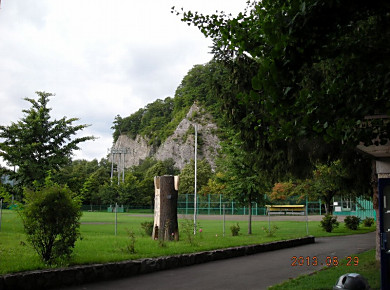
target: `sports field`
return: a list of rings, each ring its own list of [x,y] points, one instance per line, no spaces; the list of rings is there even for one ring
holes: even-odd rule
[[[142,222],[154,220],[150,215],[141,216],[124,213],[118,213],[117,220],[117,235],[115,235],[115,214],[98,212],[84,212],[81,221],[81,239],[77,241],[71,260],[51,267],[57,267],[78,264],[100,263],[114,261],[171,255],[222,248],[296,238],[306,236],[306,223],[304,218],[300,221],[290,221],[271,219],[271,226],[276,225],[278,229],[273,237],[268,237],[263,228],[268,228],[268,220],[253,220],[252,236],[247,234],[247,217],[230,216],[225,223],[225,236],[223,232],[223,223],[222,216],[216,216],[212,220],[198,219],[198,230],[202,229],[201,233],[198,232],[193,241],[189,241],[193,236],[190,218],[183,218],[179,219],[180,242],[163,242],[155,241],[145,234],[141,226]],[[40,261],[37,255],[27,241],[20,218],[15,211],[3,210],[0,237],[0,274],[30,270],[47,268],[49,267]],[[343,223],[332,233],[326,233],[320,227],[318,221],[309,221],[309,234],[317,237],[339,235],[364,233],[375,230],[375,226],[368,228],[361,226],[358,231],[352,231],[345,228]],[[131,240],[128,235],[128,230],[133,231],[135,235],[135,254],[128,251]],[[239,236],[231,236],[230,227],[238,222],[241,229]]]

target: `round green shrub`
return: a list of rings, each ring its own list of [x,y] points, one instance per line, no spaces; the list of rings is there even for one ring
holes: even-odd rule
[[[347,216],[344,220],[345,225],[348,229],[353,230],[357,230],[359,226],[360,222],[361,221],[359,217],[353,216]]]
[[[370,217],[366,217],[363,221],[363,225],[366,227],[371,227],[374,223],[375,222],[374,218]]]
[[[27,235],[27,239],[44,262],[50,264],[61,258],[69,258],[73,250],[76,241],[79,237],[81,210],[80,212],[81,203],[79,199],[73,198],[73,194],[68,187],[61,187],[59,184],[50,184],[34,191],[30,190],[25,190],[25,199],[26,203],[23,210],[20,211],[25,232]]]
[[[232,235],[233,236],[237,236],[239,235],[240,227],[238,223],[236,225],[232,225],[230,228]]]
[[[337,221],[337,217],[333,216],[329,214],[328,214],[323,217],[323,218],[320,222],[320,226],[327,232],[332,232],[335,227],[336,229],[339,225],[339,222]]]

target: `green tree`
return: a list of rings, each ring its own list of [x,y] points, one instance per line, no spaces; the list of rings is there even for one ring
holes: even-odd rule
[[[34,190],[26,190],[25,195],[25,204],[24,209],[20,211],[27,238],[43,261],[50,264],[61,258],[68,258],[71,254],[74,247],[75,243],[79,236],[79,232],[81,212],[80,209],[81,203],[79,199],[74,197],[73,193],[67,188],[51,182],[48,178],[45,185]]]
[[[109,174],[104,167],[99,167],[96,171],[91,174],[85,181],[81,190],[81,195],[84,203],[89,203],[92,207],[92,204],[98,204],[100,203],[100,199],[98,194],[99,190],[100,187],[109,182],[110,176]]]
[[[159,99],[149,104],[144,108],[142,108],[130,116],[123,118],[118,115],[115,117],[114,124],[111,129],[114,129],[113,137],[115,142],[121,134],[125,134],[134,140],[138,134],[149,139],[152,145],[159,146],[164,139],[174,132],[172,131],[167,132],[167,124],[170,123],[173,117],[172,113],[173,109],[173,98],[168,97],[163,100]]]
[[[390,103],[388,99],[390,88],[390,42],[386,40],[390,37],[390,7],[388,1],[353,1],[300,0],[284,1],[265,0],[249,2],[247,9],[233,18],[225,14],[205,15],[188,11],[182,15],[182,20],[197,27],[207,36],[213,39],[213,52],[216,57],[228,62],[240,58],[248,58],[258,64],[257,74],[251,78],[253,90],[249,93],[236,96],[238,100],[229,102],[230,109],[242,122],[242,140],[249,146],[265,139],[270,142],[281,140],[287,143],[291,142],[293,146],[284,146],[285,151],[296,147],[295,152],[310,152],[306,156],[312,165],[319,160],[326,161],[340,160],[344,167],[355,175],[356,184],[352,184],[361,194],[367,192],[371,184],[370,161],[355,153],[356,146],[362,141],[368,146],[375,140],[374,145],[384,144],[389,141],[390,123],[384,117],[367,121],[364,117],[375,115],[390,115]],[[242,113],[243,108],[254,112],[249,119]],[[310,154],[323,152],[323,155]]]
[[[118,202],[122,204],[133,205],[131,206],[139,205],[143,205],[144,197],[140,194],[139,189],[139,181],[136,176],[134,176],[131,172],[127,172],[125,175],[125,179],[124,183],[120,183],[118,187]]]
[[[213,194],[223,194],[225,193],[226,185],[220,181],[224,179],[224,174],[221,172],[217,172],[214,177],[209,179],[206,185],[205,184],[199,192],[199,193],[204,195]]]
[[[66,185],[70,188],[72,192],[80,194],[84,184],[90,175],[91,175],[98,170],[103,167],[105,169],[107,176],[102,179],[106,181],[110,174],[110,165],[106,164],[103,159],[99,162],[95,159],[91,161],[83,160],[73,160],[68,164],[62,167],[57,171],[53,173],[53,179],[56,183]]]
[[[191,158],[190,162],[185,165],[180,174],[179,189],[179,194],[194,194],[195,190],[195,161]],[[212,174],[211,166],[206,159],[202,159],[197,161],[197,190],[201,190],[204,185],[207,185],[208,180]]]
[[[257,72],[251,79],[252,91],[248,94],[236,95],[238,101],[229,103],[236,116],[246,125],[241,127],[244,142],[249,144],[262,139],[295,142],[301,148],[305,143],[312,150],[316,148],[325,151],[331,160],[344,159],[351,160],[349,152],[361,141],[371,144],[372,140],[378,138],[377,144],[387,142],[390,122],[377,119],[369,123],[364,119],[366,115],[390,114],[390,106],[388,96],[390,85],[390,44],[385,40],[390,34],[389,4],[385,1],[344,1],[340,2],[308,0],[279,1],[268,0],[250,2],[247,9],[234,18],[222,13],[210,16],[189,12],[184,13],[182,20],[195,25],[207,36],[214,40],[213,51],[216,57],[227,62],[242,58],[249,59],[257,64]],[[244,109],[254,111],[250,118],[240,113]],[[358,162],[353,169],[358,165],[367,166],[368,162]],[[354,159],[362,159],[355,154]],[[369,183],[366,177],[366,189]]]
[[[221,158],[219,161],[219,168],[224,174],[218,178],[218,182],[223,184],[226,186],[224,189],[225,194],[241,204],[248,207],[248,234],[252,234],[252,203],[257,202],[263,205],[265,194],[271,189],[271,179],[268,172],[257,166],[256,159],[251,152],[247,152],[242,149],[242,142],[236,136],[232,136],[229,142],[222,143],[222,153]]]
[[[0,199],[2,199],[4,203],[10,203],[11,201],[11,196],[7,190],[6,186],[0,183]]]
[[[345,180],[347,177],[347,173],[345,169],[341,163],[339,159],[338,161],[334,161],[329,164],[321,164],[317,165],[313,173],[313,179],[308,182],[309,186],[307,187],[309,190],[308,194],[317,199],[321,199],[324,203],[325,207],[325,214],[332,214],[332,209],[331,205],[333,197],[337,195],[342,195],[346,193],[350,193],[347,188]]]
[[[48,107],[49,98],[54,94],[42,92],[35,92],[38,96],[38,100],[27,98],[24,99],[31,103],[31,108],[27,110],[23,110],[24,116],[21,120],[8,126],[0,126],[0,136],[3,140],[0,144],[0,156],[6,161],[9,166],[17,166],[17,171],[9,173],[13,179],[17,180],[19,185],[24,186],[31,186],[33,181],[44,182],[47,170],[58,170],[60,167],[69,163],[73,151],[79,149],[78,144],[88,140],[92,140],[95,138],[90,136],[75,138],[72,141],[72,136],[87,127],[87,125],[72,125],[79,119],[75,118],[68,119],[64,117],[58,120],[51,120],[50,113],[51,108]]]
[[[118,200],[119,196],[118,187],[117,183],[113,182],[112,184],[110,183],[106,183],[103,185],[99,187],[99,191],[98,196],[99,194],[99,199],[101,200],[102,204],[107,205],[114,205]]]

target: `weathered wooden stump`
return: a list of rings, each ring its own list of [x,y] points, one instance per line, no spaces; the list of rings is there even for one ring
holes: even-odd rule
[[[154,179],[155,191],[154,223],[152,238],[154,239],[167,240],[179,240],[179,235],[177,214],[178,184],[179,180],[178,176],[169,176],[167,175],[159,177],[157,175]]]

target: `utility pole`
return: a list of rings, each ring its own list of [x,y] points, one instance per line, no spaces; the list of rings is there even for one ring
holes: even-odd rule
[[[118,179],[118,185],[119,185],[121,177],[121,172],[122,174],[122,182],[124,182],[125,176],[125,155],[129,152],[130,148],[116,148],[112,147],[110,151],[111,153],[111,182],[112,184],[112,180],[114,171],[114,163],[115,155],[118,155],[117,169]]]
[[[197,224],[197,124],[195,124],[195,146],[194,161],[195,165],[194,172],[194,183],[195,181],[194,188],[194,235],[196,234]]]

